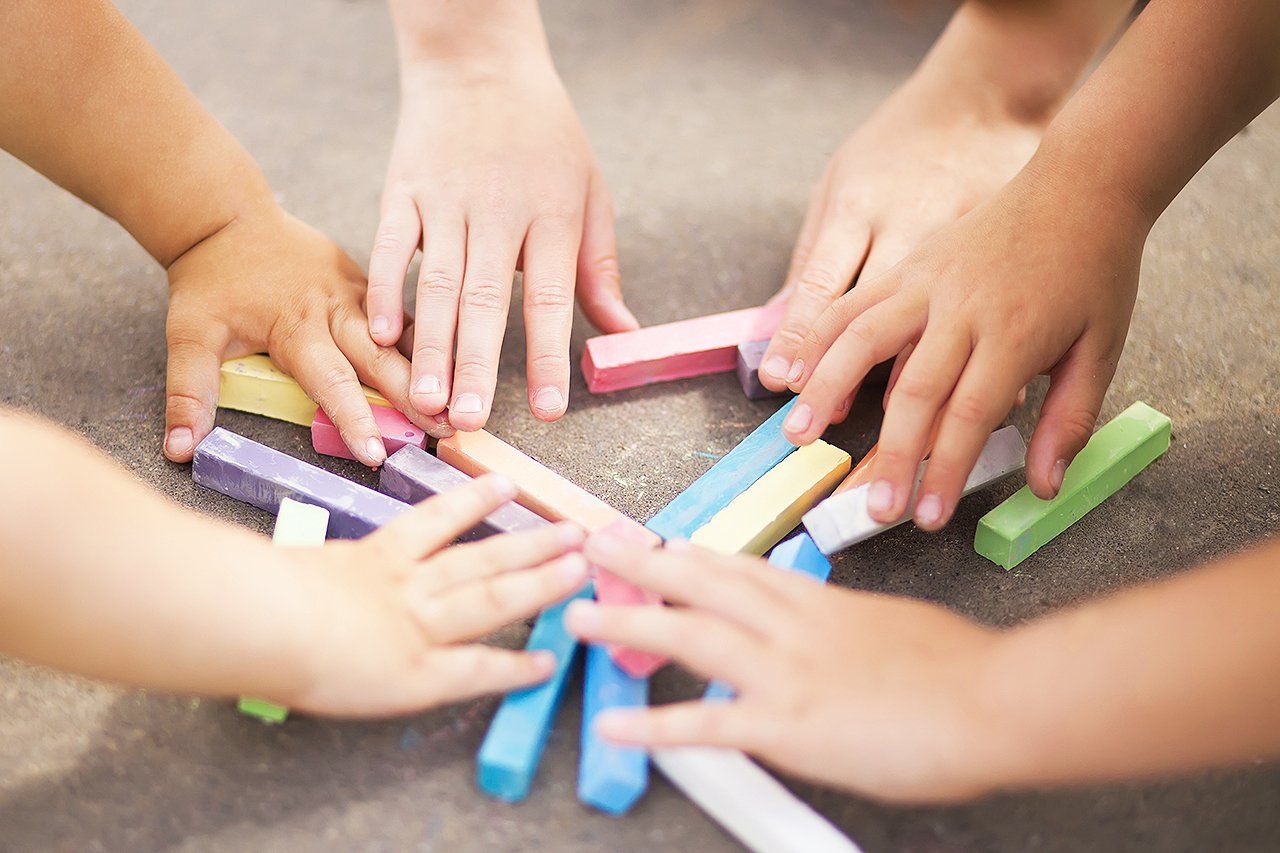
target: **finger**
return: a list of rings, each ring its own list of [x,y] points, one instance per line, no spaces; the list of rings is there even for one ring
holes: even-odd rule
[[[417,585],[430,593],[441,591],[459,583],[470,582],[501,573],[540,565],[569,551],[579,549],[585,540],[585,532],[573,523],[563,523],[514,534],[492,536],[480,542],[457,545],[422,567],[417,574]]]
[[[523,233],[511,234],[505,226],[493,221],[471,222],[467,240],[467,260],[459,309],[456,358],[449,422],[457,429],[473,431],[483,427],[490,411],[508,312],[513,275]]]
[[[455,339],[467,244],[467,229],[461,212],[439,211],[428,221],[424,238],[422,263],[420,267],[415,304],[414,333],[410,394],[413,407],[426,416],[444,413],[450,396]]]
[[[524,246],[523,308],[526,330],[528,395],[530,411],[540,420],[553,421],[559,418],[567,407],[570,373],[569,350],[573,316],[575,267],[582,228],[578,219],[564,220],[545,218],[535,220],[530,227]]]
[[[765,733],[760,726],[754,724],[752,715],[737,702],[717,702],[689,701],[653,708],[619,708],[602,712],[596,719],[597,732],[612,743],[656,748],[686,746],[705,746],[758,752]]]
[[[532,615],[580,590],[588,579],[588,565],[580,553],[570,553],[536,568],[514,571],[456,585],[435,595],[416,588],[410,591],[411,607],[423,628],[434,641],[442,643],[463,642],[484,636],[512,622]]]
[[[870,236],[867,227],[829,216],[822,227],[812,250],[799,274],[788,302],[787,311],[762,360],[759,376],[763,385],[773,391],[785,390],[804,369],[804,365],[797,363],[801,347],[818,317],[848,289],[865,256]]]
[[[861,281],[873,280],[885,274],[909,254],[924,239],[901,234],[878,232],[874,236],[865,262],[859,275]]]
[[[798,278],[812,252],[813,245],[818,232],[826,205],[826,180],[823,180],[812,194],[794,246],[783,287],[766,303],[771,305],[789,298],[794,289]]]
[[[173,462],[187,462],[191,460],[195,447],[213,428],[220,383],[220,367],[230,337],[227,328],[219,322],[211,320],[182,320],[171,309],[167,325],[166,426],[164,453]]]
[[[877,364],[893,355],[918,337],[925,323],[926,309],[911,298],[899,296],[879,303],[854,318],[835,342],[823,355],[815,370],[804,382],[803,389],[783,424],[783,430],[789,440],[798,445],[805,445],[820,437],[830,423],[836,410],[847,396],[856,391],[867,372]]]
[[[554,653],[547,650],[528,652],[506,650],[478,644],[435,649],[426,657],[423,676],[412,683],[418,695],[413,703],[407,703],[405,710],[460,701],[493,693],[503,693],[544,682],[556,669],[557,663]]]
[[[516,488],[508,478],[491,474],[483,476],[422,502],[388,522],[363,540],[384,554],[388,562],[394,563],[417,560],[434,553],[473,527],[487,515],[516,497]]]
[[[385,199],[381,217],[370,255],[367,299],[368,329],[373,340],[381,346],[393,346],[400,336],[403,328],[403,291],[406,273],[419,244],[421,226],[418,208],[410,196],[395,191]]]
[[[1011,355],[993,346],[978,344],[942,413],[937,438],[922,480],[914,512],[915,523],[924,530],[936,530],[944,526],[953,514],[965,482],[990,434],[1010,411],[1018,390],[1028,378],[1011,363]]]
[[[895,296],[899,296],[899,280],[891,275],[863,283],[836,301],[814,321],[800,348],[794,365],[796,380],[788,383],[790,389],[799,393],[827,352],[843,334],[865,314]],[[901,297],[920,310],[919,328],[923,329],[927,304],[920,295],[906,296]],[[885,357],[896,356],[900,350]]]
[[[868,493],[868,511],[872,518],[883,523],[895,522],[905,512],[913,490],[919,464],[927,452],[927,445],[933,426],[959,379],[970,354],[970,339],[952,328],[937,332],[931,323],[903,368],[883,420],[876,459],[868,478],[873,483]]]
[[[603,334],[639,329],[639,323],[624,303],[617,254],[615,226],[612,203],[602,177],[597,170],[590,181],[584,214],[583,229],[577,264],[577,300],[587,320]]]
[[[585,641],[596,643],[611,643],[672,658],[695,674],[708,679],[721,679],[740,689],[758,674],[758,660],[766,651],[765,642],[737,626],[706,611],[640,605],[624,606],[606,606],[583,600],[573,602],[566,611],[565,624],[569,631]]]
[[[1091,437],[1107,389],[1116,370],[1116,359],[1101,353],[1082,338],[1051,372],[1050,386],[1041,408],[1040,418],[1032,437],[1027,455],[1027,482],[1034,494],[1044,500],[1054,498],[1060,489],[1067,467]]]
[[[894,359],[894,360],[882,399],[882,409],[887,409],[891,394],[896,384],[901,372],[910,356],[915,345],[909,343]]]

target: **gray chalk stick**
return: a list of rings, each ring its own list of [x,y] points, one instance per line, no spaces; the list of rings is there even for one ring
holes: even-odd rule
[[[781,396],[791,393],[785,389],[779,392],[772,391],[764,386],[760,381],[758,373],[761,362],[769,344],[767,340],[740,343],[737,348],[736,372],[744,393],[748,399],[758,400]]]

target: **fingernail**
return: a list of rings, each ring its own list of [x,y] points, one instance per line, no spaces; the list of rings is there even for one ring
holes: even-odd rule
[[[442,387],[441,381],[437,376],[431,375],[427,375],[420,378],[415,384],[413,390],[414,394],[427,395],[436,394],[440,392]]]
[[[484,478],[486,482],[497,496],[510,500],[516,497],[518,492],[514,482],[504,475],[498,474],[487,474]]]
[[[1055,494],[1060,491],[1064,480],[1065,474],[1068,464],[1065,459],[1059,459],[1054,465],[1050,474],[1050,483],[1054,490]]]
[[[882,513],[887,512],[892,508],[894,501],[894,488],[888,480],[877,480],[869,489],[867,501],[868,510],[874,513]]]
[[[386,458],[385,447],[380,439],[371,437],[365,441],[365,448],[367,459],[370,463],[377,465],[382,464]]]
[[[915,518],[918,523],[926,525],[933,525],[940,521],[942,514],[942,504],[940,498],[935,494],[930,493],[924,496],[917,504]]]
[[[804,371],[804,364],[802,360],[798,359],[793,362],[785,380],[789,383],[795,383],[800,379]]]
[[[186,427],[177,427],[168,432],[167,443],[167,449],[171,455],[181,455],[192,451],[194,444],[194,438],[192,430]]]
[[[666,540],[665,547],[674,551],[686,551],[691,550],[692,545],[688,539],[680,538],[675,538]]]
[[[802,433],[808,429],[812,421],[812,415],[811,408],[806,404],[797,404],[789,415],[788,415],[784,424],[784,428],[787,432],[794,433]]]
[[[559,523],[557,527],[558,534],[562,543],[567,547],[572,548],[580,545],[585,539],[585,533],[582,528],[575,524],[571,523]]]
[[[482,402],[479,395],[472,393],[465,393],[457,396],[450,407],[452,411],[456,413],[467,414],[479,413],[482,409]]]
[[[575,581],[583,579],[588,569],[586,561],[579,552],[574,552],[560,558],[556,573],[567,581]]]
[[[564,398],[559,388],[552,386],[546,386],[537,391],[532,401],[535,409],[544,412],[559,412],[564,406]]]
[[[389,319],[384,316],[376,316],[371,320],[370,327],[372,334],[379,335],[389,332],[391,327]]]
[[[772,356],[763,363],[762,368],[764,372],[783,381],[788,375],[788,363],[786,359],[780,356]]]
[[[580,599],[571,602],[565,612],[566,622],[575,633],[592,633],[600,627],[601,622],[598,610],[593,602]]]
[[[537,671],[542,672],[549,673],[554,671],[557,665],[557,658],[554,652],[547,650],[538,650],[528,653],[531,659],[534,667]]]
[[[623,739],[632,736],[637,722],[637,712],[629,710],[609,710],[600,712],[596,719],[597,732],[606,739]]]
[[[587,544],[589,553],[600,559],[609,560],[623,553],[624,546],[622,542],[614,536],[603,533],[597,533],[589,537]]]

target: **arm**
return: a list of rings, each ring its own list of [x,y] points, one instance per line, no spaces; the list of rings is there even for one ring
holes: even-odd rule
[[[569,594],[585,580],[586,566],[573,551],[581,541],[581,531],[561,526],[447,549],[448,542],[512,496],[512,486],[496,478],[484,479],[410,511],[365,540],[294,551],[274,548],[258,535],[184,511],[147,489],[83,443],[33,419],[0,411],[0,470],[7,472],[0,493],[0,653],[86,676],[153,689],[223,696],[250,694],[321,714],[386,715],[533,683],[551,672],[545,659],[470,643]]]
[[[1183,772],[1280,754],[1280,572],[1280,543],[1003,631],[988,629],[932,604],[829,587],[756,561],[689,550],[634,553],[592,536],[587,558],[683,607],[623,608],[574,603],[567,624],[587,641],[617,643],[672,656],[699,675],[727,680],[739,693],[733,702],[689,702],[600,718],[601,730],[613,741],[655,747],[697,744],[744,749],[787,771],[884,799],[903,801],[956,800],[998,789],[1088,782]]]
[[[575,296],[589,320],[605,332],[637,327],[621,300],[611,203],[600,170],[551,61],[535,0],[484,0],[466,3],[427,3],[392,0],[401,70],[401,111],[383,195],[381,220],[370,259],[369,332],[380,345],[393,346],[403,333],[402,296],[406,272],[417,249],[422,246],[413,346],[412,403],[424,416],[447,414],[453,426],[470,431],[484,426],[490,412],[517,259],[522,259],[529,409],[547,422],[559,418],[568,406],[569,346]]]
[[[379,464],[386,457],[356,377],[377,386],[394,403],[435,435],[448,434],[440,425],[417,414],[408,404],[408,362],[392,351],[382,351],[367,339],[363,311],[364,281],[359,268],[330,241],[281,211],[254,160],[200,104],[140,34],[106,0],[16,0],[0,7],[0,146],[118,221],[169,273],[170,291],[166,453],[175,461],[186,461],[212,425],[222,359],[265,350],[292,373],[342,429],[347,442],[367,464]]]

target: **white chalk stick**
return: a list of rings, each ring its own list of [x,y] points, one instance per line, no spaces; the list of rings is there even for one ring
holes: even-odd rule
[[[910,519],[914,511],[916,496],[927,462],[920,465],[906,512],[894,522],[884,523],[873,520],[867,511],[867,499],[871,482],[845,492],[839,492],[816,506],[802,517],[804,526],[824,554],[831,554],[897,526]],[[1025,464],[1026,445],[1016,427],[1008,426],[991,433],[965,484],[962,497],[990,485],[1023,468]]]

